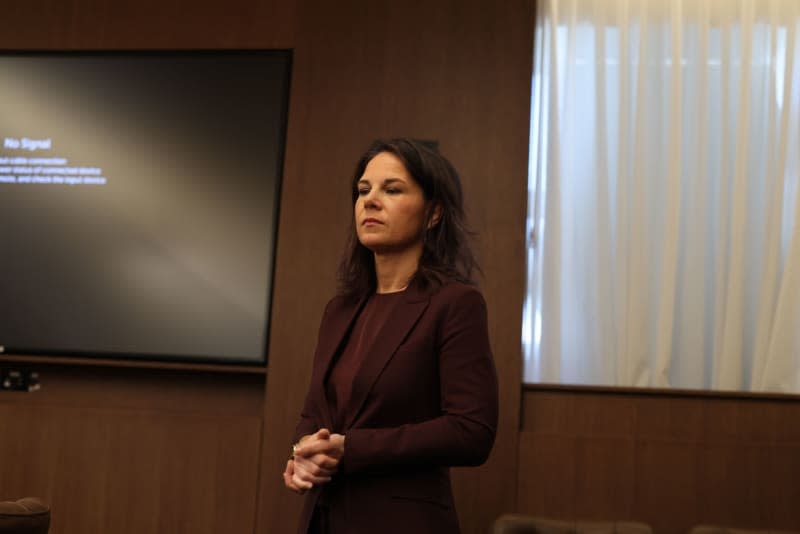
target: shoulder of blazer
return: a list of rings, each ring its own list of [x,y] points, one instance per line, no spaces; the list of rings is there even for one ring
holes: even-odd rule
[[[480,290],[476,286],[462,282],[452,280],[447,282],[440,287],[430,296],[432,304],[440,306],[456,305],[473,301],[479,302],[485,306],[485,300]]]

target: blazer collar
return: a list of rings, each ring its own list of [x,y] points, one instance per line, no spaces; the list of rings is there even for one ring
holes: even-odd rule
[[[323,426],[334,431],[334,415],[329,404],[326,399],[327,383],[328,377],[336,356],[343,350],[353,325],[360,312],[368,300],[368,295],[359,299],[345,303],[332,314],[325,335],[326,344],[321,349],[321,382],[319,386],[323,400],[322,407]]]
[[[380,374],[392,358],[400,345],[406,338],[416,324],[429,303],[430,298],[413,288],[409,288],[406,292],[405,298],[399,303],[389,319],[380,329],[372,345],[368,348],[361,366],[357,372],[352,385],[351,394],[344,415],[344,429],[349,428],[359,413],[369,393]]]
[[[360,411],[367,396],[381,372],[389,362],[398,348],[416,324],[430,301],[430,295],[413,286],[405,290],[404,298],[399,302],[390,319],[381,328],[372,345],[368,348],[361,365],[353,381],[350,398],[344,412],[344,429],[348,428]],[[342,350],[355,321],[369,298],[367,296],[343,308],[342,312],[331,325],[332,343],[326,350],[324,365],[323,389],[336,355]],[[325,402],[326,408],[324,416],[330,428],[333,421],[333,415]]]

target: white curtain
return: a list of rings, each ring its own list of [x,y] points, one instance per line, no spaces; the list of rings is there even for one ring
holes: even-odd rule
[[[537,0],[532,106],[529,208],[528,291],[523,330],[525,382],[534,382],[800,393],[800,28],[800,0]]]

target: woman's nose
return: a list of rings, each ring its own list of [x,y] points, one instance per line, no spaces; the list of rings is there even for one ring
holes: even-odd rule
[[[380,203],[377,198],[375,192],[369,192],[364,198],[364,207],[370,209],[380,209]]]

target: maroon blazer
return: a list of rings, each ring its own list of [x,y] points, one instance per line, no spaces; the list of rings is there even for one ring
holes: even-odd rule
[[[459,532],[450,483],[449,467],[479,465],[486,461],[495,439],[498,404],[497,380],[489,343],[485,300],[475,287],[452,281],[430,294],[410,287],[368,351],[355,377],[342,428],[333,428],[333,414],[326,400],[324,381],[335,358],[346,342],[347,334],[366,299],[354,303],[337,296],[327,304],[321,323],[310,386],[295,439],[324,427],[345,434],[345,452],[333,481],[314,488],[307,495],[298,531],[306,534],[316,504],[328,506],[331,531],[336,534],[409,534],[450,534]]]

